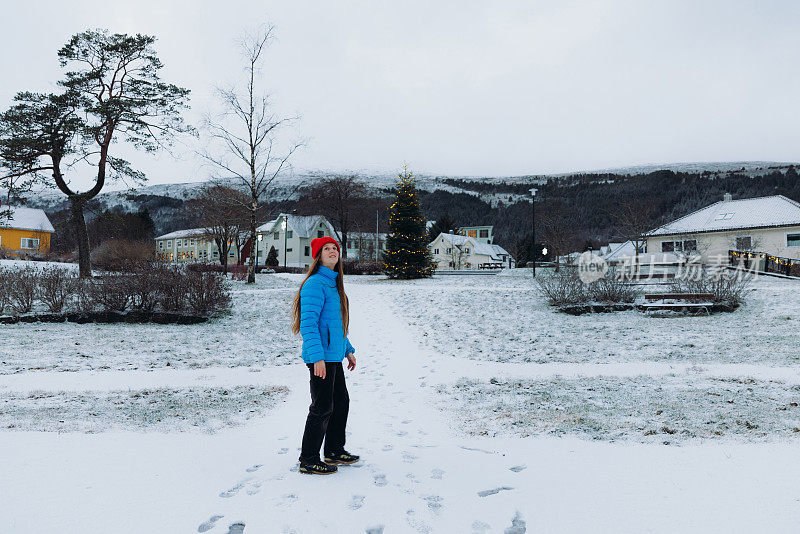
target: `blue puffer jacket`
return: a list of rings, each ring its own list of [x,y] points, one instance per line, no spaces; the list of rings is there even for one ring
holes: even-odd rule
[[[356,352],[343,331],[340,304],[340,299],[336,285],[337,272],[327,267],[320,265],[317,272],[309,277],[305,282],[300,292],[300,308],[301,312],[300,331],[303,340],[302,357],[305,363],[314,363],[321,360],[332,362],[341,362],[347,354]]]

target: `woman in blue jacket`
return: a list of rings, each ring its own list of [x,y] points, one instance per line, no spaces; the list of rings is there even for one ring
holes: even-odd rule
[[[337,464],[350,464],[359,461],[359,456],[350,454],[344,449],[346,424],[349,410],[349,399],[342,364],[344,357],[348,359],[348,371],[356,368],[355,350],[347,337],[349,322],[349,303],[344,290],[342,268],[338,243],[329,236],[311,240],[312,255],[314,260],[294,300],[292,333],[303,335],[302,357],[310,372],[311,402],[303,436],[299,472],[307,474],[330,474],[337,471]],[[324,463],[319,454],[324,439]]]

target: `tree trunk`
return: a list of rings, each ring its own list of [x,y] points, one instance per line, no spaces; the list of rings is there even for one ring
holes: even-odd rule
[[[78,249],[79,273],[80,278],[92,278],[89,241],[84,214],[85,198],[80,195],[72,195],[69,197],[70,203],[71,221]]]
[[[255,283],[255,272],[256,250],[257,237],[256,232],[256,211],[252,210],[250,216],[250,233],[251,237],[250,258],[250,264],[248,268],[247,284]],[[257,207],[256,203],[253,204]]]

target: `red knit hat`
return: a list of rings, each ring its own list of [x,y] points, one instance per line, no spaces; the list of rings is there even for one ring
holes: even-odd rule
[[[339,245],[332,237],[325,236],[325,237],[316,238],[311,241],[312,257],[316,258],[318,254],[326,243],[333,243],[341,254],[341,250]]]

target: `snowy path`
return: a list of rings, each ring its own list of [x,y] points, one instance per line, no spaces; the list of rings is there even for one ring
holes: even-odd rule
[[[133,432],[80,433],[0,432],[3,468],[0,472],[0,522],[16,533],[68,532],[99,533],[207,532],[217,534],[395,532],[491,533],[554,532],[745,532],[749,531],[792,532],[800,521],[800,469],[797,444],[712,442],[676,447],[631,443],[594,442],[572,438],[463,437],[451,428],[451,412],[440,411],[435,386],[462,378],[619,375],[703,372],[799,381],[795,369],[763,366],[671,364],[507,364],[461,360],[427,353],[415,343],[408,326],[394,313],[380,285],[352,281],[347,289],[353,303],[351,337],[358,350],[359,368],[347,378],[352,401],[347,448],[365,459],[328,477],[301,476],[296,472],[298,449],[309,400],[307,371],[301,364],[277,367],[206,368],[195,370],[45,372],[0,376],[0,391],[60,390],[91,391],[163,386],[263,384],[289,386],[290,395],[266,416],[216,434]]]

